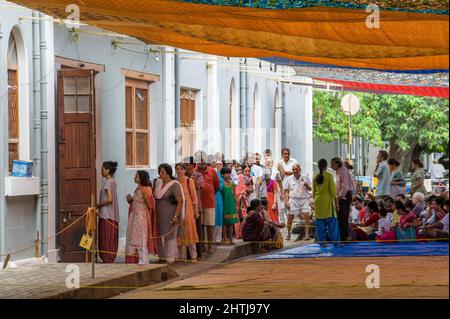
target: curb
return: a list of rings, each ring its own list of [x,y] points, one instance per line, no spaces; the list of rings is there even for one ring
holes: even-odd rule
[[[147,269],[115,278],[107,278],[94,284],[69,291],[64,291],[41,297],[41,299],[102,299],[109,298],[134,289],[158,283],[172,279],[178,276],[178,273],[170,267],[166,265],[161,265],[160,267],[152,269]]]

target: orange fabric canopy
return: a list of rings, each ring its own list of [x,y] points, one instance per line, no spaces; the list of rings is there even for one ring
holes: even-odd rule
[[[149,43],[168,45],[199,52],[232,57],[253,57],[258,58],[277,57],[313,63],[359,68],[369,68],[383,70],[449,69],[449,26],[448,15],[391,11],[380,11],[380,29],[370,29],[365,25],[368,14],[364,10],[354,9],[319,7],[275,10],[241,7],[207,5],[169,0],[17,0],[15,2],[55,17],[63,18],[67,17],[66,6],[72,3],[79,5],[81,22],[108,30],[133,36]]]

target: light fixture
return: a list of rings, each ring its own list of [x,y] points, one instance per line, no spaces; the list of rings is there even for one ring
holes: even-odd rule
[[[262,62],[260,60],[259,64],[259,68],[262,69]]]
[[[159,62],[159,51],[156,51],[155,53],[155,57],[154,58],[155,62]]]

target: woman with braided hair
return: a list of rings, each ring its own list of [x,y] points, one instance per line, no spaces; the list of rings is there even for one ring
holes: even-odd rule
[[[318,161],[318,165],[320,172],[314,177],[313,182],[314,216],[315,214],[317,233],[316,238],[318,243],[322,243],[331,240],[332,242],[336,242],[340,240],[340,235],[338,222],[336,213],[339,207],[333,175],[327,171],[327,162],[324,158]]]

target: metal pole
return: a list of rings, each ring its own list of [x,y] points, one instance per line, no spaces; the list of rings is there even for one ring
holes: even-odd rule
[[[96,242],[97,222],[97,218],[95,214],[95,225],[92,236],[93,236],[93,240],[91,248],[91,275],[92,279],[95,279],[95,267],[96,247]],[[95,196],[93,193],[91,196],[91,207],[95,207]],[[88,218],[88,217],[89,216],[85,217]]]
[[[40,149],[41,155],[41,188],[40,192],[41,196],[41,233],[40,231],[42,240],[41,242],[40,253],[48,256],[48,242],[46,245],[48,234],[48,166],[47,168],[48,160],[47,126],[48,122],[48,109],[47,105],[48,101],[47,94],[48,82],[46,74],[47,74],[47,63],[46,59],[47,51],[46,26],[47,22],[42,20],[39,22],[40,38],[40,61],[41,81],[40,85],[41,97],[41,110],[40,114],[41,124],[41,151]],[[39,15],[43,20],[45,16],[43,13]]]
[[[33,11],[33,18],[36,18],[32,21],[33,45],[32,55],[33,57],[33,136],[34,140],[33,159],[34,164],[33,175],[42,178],[41,173],[42,158],[41,157],[41,136],[42,132],[41,113],[41,83],[42,79],[41,70],[41,47],[40,37],[41,33],[40,29],[39,14],[37,11]],[[41,186],[39,194],[36,198],[36,214],[35,218],[36,222],[36,231],[42,232],[42,208],[41,204],[42,200],[42,188]]]
[[[348,143],[349,149],[349,159],[351,163],[352,161],[352,117],[350,113],[349,118],[349,139]]]

